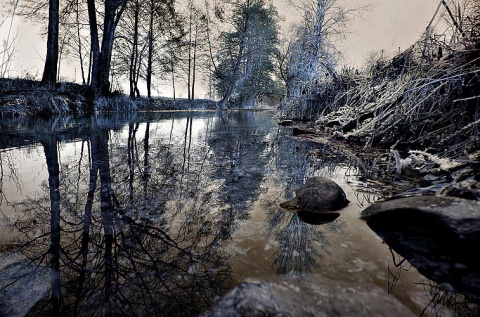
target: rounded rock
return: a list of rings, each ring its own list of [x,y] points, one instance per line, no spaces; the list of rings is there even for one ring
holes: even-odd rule
[[[296,191],[296,197],[288,201],[281,203],[279,207],[290,209],[300,210],[310,212],[329,212],[341,209],[347,206],[349,202],[346,197],[345,193],[341,187],[333,181],[327,178],[321,177],[314,177],[308,179],[300,189]]]

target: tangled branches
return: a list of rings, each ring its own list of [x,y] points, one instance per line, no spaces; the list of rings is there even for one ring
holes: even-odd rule
[[[479,149],[480,107],[480,70],[479,9],[470,19],[466,17],[456,41],[448,43],[432,35],[426,41],[424,37],[408,49],[387,61],[379,60],[360,74],[350,72],[342,75],[348,78],[348,86],[342,85],[343,89],[339,89],[331,102],[323,106],[325,114],[319,117],[315,123],[327,129],[339,131],[348,139],[363,142],[368,146],[390,146],[395,145],[406,148],[433,148],[448,151],[453,156],[475,151]],[[475,0],[474,4],[480,7],[480,2]]]

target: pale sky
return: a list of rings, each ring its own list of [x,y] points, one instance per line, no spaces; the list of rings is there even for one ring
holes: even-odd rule
[[[360,17],[355,19],[351,24],[347,38],[339,45],[346,61],[340,63],[356,67],[361,67],[370,52],[384,50],[388,55],[398,52],[398,48],[405,49],[418,40],[433,15],[440,0],[337,0],[348,7],[357,7],[370,4],[370,9],[362,12]],[[46,42],[39,37],[39,25],[33,25],[21,20],[17,20],[13,27],[13,33],[17,33],[17,41],[15,57],[13,68],[18,76],[22,76],[27,72],[34,75],[41,76]],[[282,0],[273,0],[281,15],[285,17],[286,23],[294,21],[297,17],[297,12],[288,6],[288,1]],[[9,22],[8,19],[0,29],[0,39],[2,43],[7,37]],[[62,65],[61,71],[69,67],[69,77],[75,77],[75,66],[69,65]],[[76,79],[80,79],[79,70],[77,70]],[[1,6],[8,0],[0,0]],[[5,9],[0,14],[6,14]]]
[[[351,66],[362,66],[369,52],[384,50],[387,55],[391,56],[401,50],[405,50],[417,41],[422,35],[431,19],[434,15],[440,0],[344,0],[348,3],[372,3],[371,9],[362,13],[361,18],[356,19],[352,24],[351,33],[342,45],[346,61]]]
[[[364,63],[369,53],[373,51],[379,51],[383,50],[390,56],[398,52],[399,46],[401,50],[406,49],[419,39],[435,12],[440,0],[338,0],[338,3],[347,8],[357,8],[369,5],[368,9],[362,10],[356,18],[351,22],[346,39],[339,44],[340,49],[345,59],[341,64],[345,64],[356,67],[361,67]],[[282,0],[272,0],[279,11],[285,18],[287,23],[295,21],[297,14],[295,10],[289,7],[288,1]]]

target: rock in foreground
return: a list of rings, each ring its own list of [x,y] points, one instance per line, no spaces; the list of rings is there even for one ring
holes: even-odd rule
[[[296,191],[296,197],[279,205],[283,208],[302,210],[308,212],[329,212],[338,210],[347,206],[349,201],[347,199],[345,193],[342,188],[333,181],[327,178],[321,177],[314,177],[307,180],[303,187]]]
[[[347,285],[337,281],[331,281],[326,279],[319,285],[304,281],[302,285],[287,282],[277,283],[270,283],[255,281],[247,282],[240,284],[224,297],[209,311],[201,315],[201,317],[239,317],[248,316],[252,317],[259,316],[296,316],[300,317],[307,316],[355,316],[359,317],[368,316],[416,316],[392,296],[385,297],[385,289],[376,285],[362,285],[355,286]],[[382,303],[380,306],[372,303]]]
[[[30,262],[22,255],[11,253],[0,253],[0,316],[19,317],[27,316],[31,308],[44,298],[46,298],[51,290],[52,279],[52,275],[49,268],[34,264]]]
[[[458,198],[433,196],[422,196],[396,199],[377,203],[369,207],[362,212],[362,218],[366,220],[368,225],[394,250],[409,261],[422,274],[440,284],[453,286],[457,291],[467,292],[480,296],[480,260],[476,254],[480,243],[480,202]]]

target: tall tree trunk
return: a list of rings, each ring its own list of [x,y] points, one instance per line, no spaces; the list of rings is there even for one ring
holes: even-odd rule
[[[191,1],[190,4],[190,9],[189,28],[189,33],[188,52],[188,62],[187,81],[187,88],[188,100],[192,99],[191,98],[191,66],[192,60],[191,56],[192,42],[192,18],[193,20],[192,13],[192,7],[193,5]]]
[[[147,98],[151,98],[152,75],[153,71],[153,51],[154,47],[153,42],[153,35],[154,13],[154,0],[150,1],[149,23],[148,42],[148,49],[147,70],[146,74],[147,94]]]
[[[56,80],[58,63],[59,21],[59,0],[49,0],[49,20],[48,24],[47,47],[46,59],[45,61],[44,70],[42,79],[42,83],[55,84]]]
[[[136,142],[136,133],[139,125],[135,126],[133,122],[129,122],[129,127],[127,147],[127,161],[129,173],[129,207],[128,205],[129,210],[134,210],[134,190],[135,172],[136,160],[135,162]]]
[[[137,69],[135,76],[135,80],[134,85],[135,96],[138,98],[140,98],[140,91],[138,87],[138,84],[140,76],[140,67],[141,61],[140,59],[137,63],[138,66]]]
[[[197,43],[198,27],[199,26],[195,25],[195,34],[193,48],[193,61],[192,72],[191,91],[191,98],[192,100],[195,98],[194,95],[195,86],[196,72],[196,57]]]
[[[89,20],[90,31],[91,45],[91,55],[90,59],[91,63],[91,67],[89,68],[90,80],[90,85],[95,88],[98,88],[99,79],[100,59],[100,51],[98,30],[96,14],[95,0],[87,0],[87,5]]]
[[[115,1],[109,1],[105,0],[105,8],[104,27],[102,39],[100,61],[99,76],[99,81],[98,86],[103,94],[108,94],[110,91],[110,83],[109,79],[111,63],[111,56],[113,48],[115,25],[115,12],[116,10]]]
[[[172,50],[171,55],[171,61],[170,59],[171,64],[172,80],[173,100],[174,99],[175,101],[176,97],[176,93],[175,78],[174,58],[174,55]]]
[[[84,63],[83,59],[82,46],[82,42],[80,32],[80,28],[79,9],[79,0],[76,0],[76,18],[77,30],[78,46],[78,50],[80,65],[82,80],[82,84],[85,85],[86,83],[85,76],[85,72],[83,63]]]
[[[229,75],[231,80],[221,100],[219,101],[218,106],[221,109],[225,109],[227,102],[234,90],[240,70],[241,63],[244,57],[243,55],[245,50],[247,33],[250,27],[250,23],[249,18],[248,9],[250,6],[250,1],[247,0],[244,5],[245,15],[243,18],[242,25],[239,31],[242,34],[240,38],[239,44],[239,48],[233,72]]]
[[[241,40],[239,51],[235,65],[235,67],[232,75],[231,76],[232,79],[227,88],[227,89],[219,103],[219,107],[220,109],[224,109],[226,108],[226,104],[228,100],[233,92],[236,82],[236,78],[238,75],[240,68],[241,62],[243,58],[244,43]]]
[[[208,15],[205,21],[206,29],[206,37],[208,45],[209,51],[210,60],[214,70],[214,72],[217,72],[217,67],[215,61],[212,45],[211,41],[210,30],[209,22],[210,18],[209,19]]]
[[[105,9],[101,49],[98,54],[98,64],[95,66],[96,55],[97,53],[93,51],[95,44],[98,49],[98,32],[96,33],[97,41],[95,42],[92,35],[92,50],[93,54],[92,79],[92,86],[100,89],[103,94],[108,94],[110,91],[110,78],[111,60],[116,26],[117,26],[125,8],[127,1],[125,0],[105,0],[104,5]],[[95,5],[94,0],[88,0],[89,7],[90,28],[97,31],[97,24],[92,21],[96,21],[96,17],[94,17],[95,9]]]
[[[65,46],[67,43],[66,36],[67,38],[67,33],[65,33],[62,39],[61,44],[61,46],[59,43],[57,62],[57,67],[56,80],[59,81],[60,79],[61,63],[62,57],[64,50]]]
[[[314,25],[312,37],[310,41],[313,45],[309,58],[307,66],[307,82],[311,82],[317,75],[318,71],[318,66],[320,53],[323,49],[323,35],[324,37],[323,26],[324,22],[326,13],[328,8],[327,4],[325,0],[317,0]]]
[[[133,98],[135,97],[136,79],[136,75],[138,56],[138,37],[139,15],[139,9],[140,9],[138,0],[136,0],[134,6],[134,30],[132,48],[130,59],[129,75],[130,97]]]

